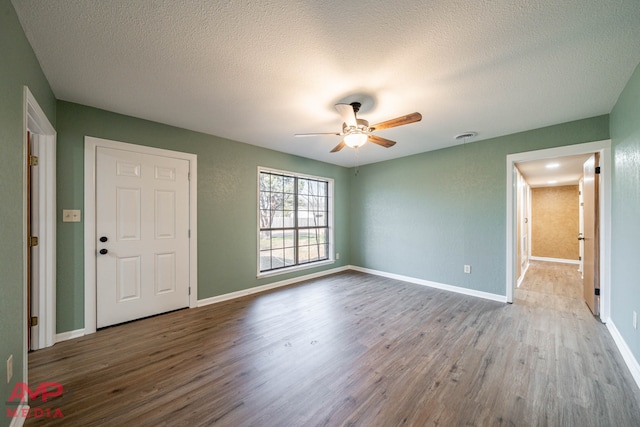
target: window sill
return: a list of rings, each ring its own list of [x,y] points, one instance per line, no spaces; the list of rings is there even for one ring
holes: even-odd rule
[[[306,270],[323,266],[330,265],[335,263],[335,259],[328,259],[330,260],[321,261],[308,264],[299,265],[265,272],[260,272],[257,274],[257,278],[264,278],[286,274],[304,270]]]

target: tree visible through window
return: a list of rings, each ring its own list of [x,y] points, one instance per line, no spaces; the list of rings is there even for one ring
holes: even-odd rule
[[[330,259],[329,248],[329,181],[316,178],[309,178],[281,172],[259,171],[259,271],[263,272],[326,260]]]

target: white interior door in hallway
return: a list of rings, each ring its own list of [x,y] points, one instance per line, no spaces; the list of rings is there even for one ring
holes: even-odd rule
[[[96,153],[96,265],[97,327],[103,327],[189,306],[189,164],[187,160],[102,147],[98,147]]]

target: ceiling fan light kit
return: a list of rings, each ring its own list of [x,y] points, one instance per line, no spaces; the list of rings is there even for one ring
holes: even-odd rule
[[[344,137],[342,141],[330,151],[333,153],[339,151],[346,146],[356,149],[365,145],[368,141],[386,148],[392,147],[396,142],[371,134],[375,131],[399,126],[420,121],[423,116],[417,112],[379,123],[370,127],[367,120],[357,118],[356,115],[362,104],[358,102],[353,102],[349,104],[341,103],[335,105],[336,109],[343,119],[342,133],[328,133],[296,134],[297,137],[309,136],[332,135],[338,135]]]
[[[367,142],[368,138],[368,134],[363,132],[358,131],[354,131],[344,136],[344,141],[347,146],[353,148],[358,148],[363,146]]]

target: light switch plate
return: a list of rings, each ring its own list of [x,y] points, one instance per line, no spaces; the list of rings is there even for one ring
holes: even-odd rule
[[[81,222],[81,211],[79,210],[69,210],[65,209],[64,211],[63,209],[63,222]]]

